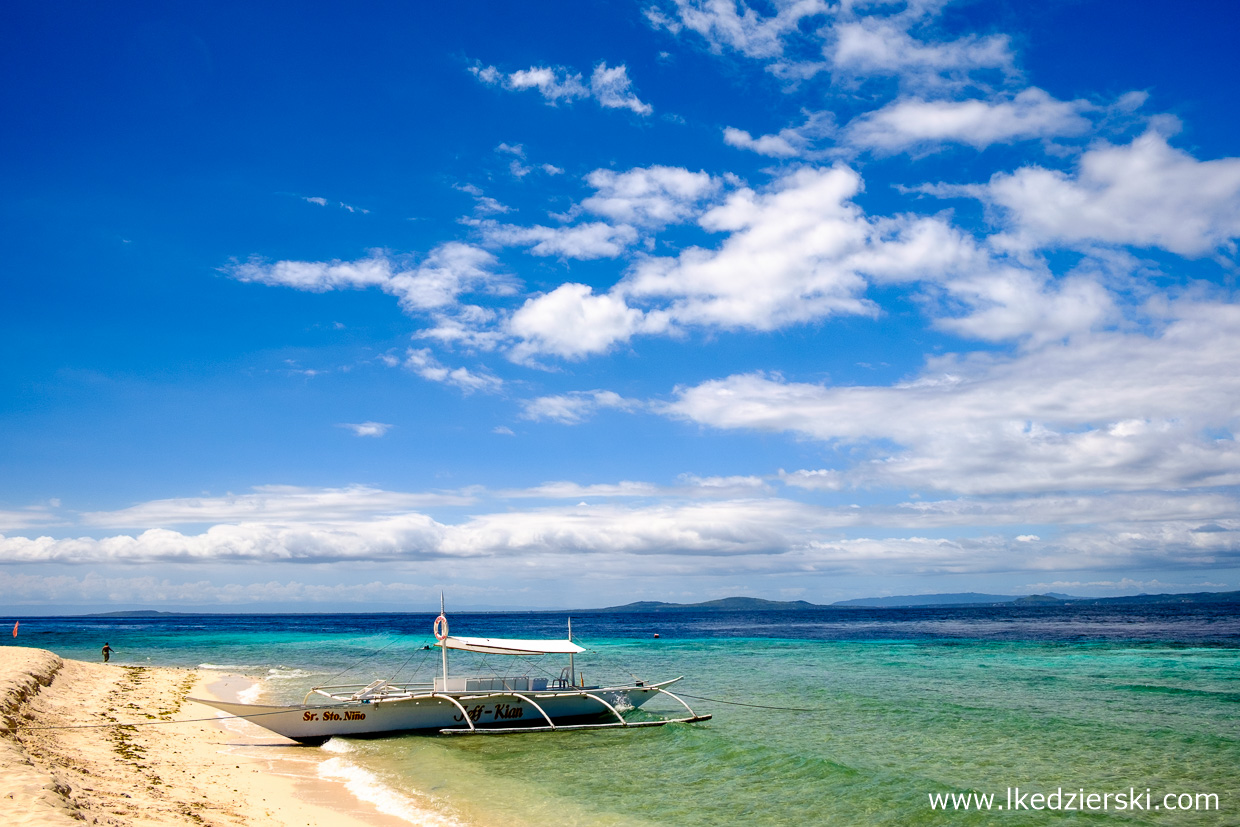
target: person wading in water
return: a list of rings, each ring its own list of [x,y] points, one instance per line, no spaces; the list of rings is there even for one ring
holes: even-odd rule
[[[103,660],[105,663],[109,662],[110,656],[113,651],[114,651],[106,641],[102,649]]]

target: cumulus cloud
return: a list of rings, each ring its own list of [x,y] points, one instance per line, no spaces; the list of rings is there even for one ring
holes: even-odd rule
[[[470,70],[478,80],[488,85],[497,85],[512,91],[537,90],[549,105],[591,98],[604,108],[625,109],[643,116],[653,113],[653,107],[639,99],[634,92],[625,65],[609,67],[606,62],[600,62],[595,67],[587,84],[581,74],[562,67],[537,67],[505,73],[493,66],[473,65]]]
[[[1091,107],[1084,101],[1060,102],[1038,88],[1029,88],[1007,100],[983,101],[924,100],[919,98],[901,99],[852,121],[846,129],[847,140],[854,145],[888,153],[945,143],[964,143],[981,150],[993,144],[1082,134],[1091,128],[1091,122],[1080,114]]]
[[[544,352],[568,358],[578,358],[605,352],[618,342],[626,341],[638,331],[649,328],[645,314],[640,310],[628,306],[622,297],[610,294],[595,294],[588,285],[567,283],[546,294],[529,299],[513,314],[508,323],[508,331],[520,341],[510,351],[515,360],[524,361]]]
[[[1012,571],[1118,571],[1141,566],[1216,566],[1240,559],[1240,520],[1215,521],[1210,531],[1200,531],[1201,521],[1142,521],[1082,526],[1049,540],[996,532],[977,537],[944,537],[917,530],[847,537],[841,529],[859,524],[854,509],[827,509],[770,497],[742,497],[631,505],[577,505],[479,514],[458,523],[439,522],[416,512],[328,522],[312,518],[287,525],[256,522],[214,525],[199,534],[152,528],[137,534],[56,539],[0,536],[0,555],[8,563],[121,564],[266,564],[352,562],[420,565],[420,570],[455,571],[475,563],[493,567],[519,559],[528,576],[559,570],[570,560],[602,575],[631,576],[636,564],[646,575],[794,574],[823,573],[946,573]]]
[[[634,168],[621,173],[605,169],[595,170],[586,177],[587,183],[596,190],[595,194],[580,203],[585,210],[620,223],[655,227],[684,221],[698,215],[701,204],[715,196],[722,189],[722,181],[702,171],[692,172],[687,169],[655,165],[645,168]]]
[[[1033,166],[995,175],[986,186],[973,188],[969,191],[1001,210],[1009,231],[1006,243],[1019,247],[1066,245],[1112,244],[1162,248],[1185,256],[1204,256],[1220,248],[1234,249],[1234,240],[1240,236],[1240,158],[1201,161],[1169,145],[1164,137],[1152,130],[1123,146],[1100,144],[1083,153],[1075,175]]]
[[[516,342],[509,355],[522,362],[543,354],[574,358],[603,353],[639,334],[670,334],[689,328],[771,330],[839,315],[876,315],[879,309],[865,295],[871,284],[926,283],[950,299],[940,308],[930,304],[943,328],[982,339],[1043,341],[1073,335],[1111,319],[1113,298],[1095,279],[1082,275],[1058,282],[1042,269],[1005,259],[949,225],[943,217],[900,216],[870,219],[853,200],[863,186],[859,175],[845,165],[826,168],[803,167],[782,176],[763,192],[742,186],[697,216],[699,227],[725,236],[716,248],[688,247],[675,256],[639,256],[621,281],[603,294],[586,285],[567,283],[546,294],[529,299],[509,318],[506,331]],[[591,176],[600,194],[581,203],[585,208],[639,224],[681,220],[697,211],[704,194],[716,192],[718,184],[706,174],[656,168]],[[543,228],[495,228],[496,237],[560,245],[577,228],[566,228],[561,236]],[[591,250],[602,255],[615,243],[606,232],[594,247],[572,248],[582,258]]]
[[[625,295],[638,299],[671,299],[670,313],[679,323],[771,330],[789,323],[840,314],[870,314],[874,309],[860,297],[866,280],[845,263],[849,255],[865,249],[870,229],[860,209],[849,201],[860,190],[860,176],[843,166],[829,169],[801,169],[783,178],[766,194],[745,188],[731,194],[725,202],[704,214],[699,222],[707,230],[729,233],[717,251],[691,247],[674,258],[649,258],[638,263],[621,287]]]

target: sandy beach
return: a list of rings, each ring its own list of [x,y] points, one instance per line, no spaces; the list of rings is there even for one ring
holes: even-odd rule
[[[62,658],[46,650],[7,646],[0,649],[0,812],[6,825],[200,825],[278,827],[313,825],[407,827],[411,821],[387,815],[349,794],[342,783],[319,778],[316,773],[323,756],[317,749],[298,747],[245,721],[221,720],[211,709],[184,700],[191,693],[226,697],[251,682],[208,671],[81,662]]]

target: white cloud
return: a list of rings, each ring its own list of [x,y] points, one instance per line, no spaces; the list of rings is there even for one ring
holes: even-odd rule
[[[714,496],[750,496],[769,491],[770,487],[762,477],[750,475],[710,476],[704,477],[688,473],[679,475],[679,481],[687,493],[695,495],[708,494]]]
[[[843,474],[834,469],[798,470],[790,473],[780,469],[779,478],[784,484],[808,490],[827,490],[832,491],[841,490],[845,483]]]
[[[784,54],[784,39],[797,31],[802,20],[828,13],[831,7],[820,0],[774,0],[775,14],[765,17],[740,0],[673,0],[675,17],[670,17],[656,7],[649,7],[645,13],[648,21],[656,28],[663,28],[676,35],[685,28],[703,37],[713,51],[719,52],[726,48],[735,50],[750,58],[777,58]]]
[[[496,199],[485,195],[482,189],[472,184],[455,185],[455,189],[468,194],[474,198],[474,212],[478,215],[487,215],[504,214],[513,211],[513,208],[503,204]]]
[[[344,583],[322,584],[272,580],[255,583],[218,583],[207,580],[177,581],[164,576],[102,576],[93,571],[81,577],[61,575],[47,576],[0,572],[0,588],[17,603],[70,603],[79,605],[100,602],[132,607],[137,596],[138,605],[200,606],[204,605],[297,604],[350,603],[369,606],[386,603],[407,606],[422,600],[432,605],[437,596],[435,589],[425,585],[374,580],[366,583]]]
[[[654,166],[645,168],[634,168],[621,173],[599,168],[586,176],[586,182],[596,190],[596,194],[583,200],[580,205],[588,211],[622,223],[655,227],[684,221],[697,215],[703,202],[712,198],[721,190],[722,182],[703,171],[691,172],[684,168]]]
[[[869,446],[871,459],[858,462],[847,474],[853,482],[929,488],[967,493],[1003,493],[1105,489],[1123,491],[1237,485],[1240,481],[1240,450],[1232,434],[1237,423],[1234,402],[1240,395],[1240,377],[1231,367],[1240,344],[1240,308],[1186,304],[1176,307],[1177,318],[1156,335],[1110,333],[1082,336],[1064,344],[1049,344],[1014,357],[984,356],[935,358],[917,380],[890,387],[831,387],[788,382],[780,378],[748,373],[678,389],[676,400],[666,407],[668,414],[721,428],[739,428],[796,433],[824,441]],[[887,441],[900,446],[893,452],[880,448]]]
[[[524,361],[540,353],[549,353],[568,358],[577,358],[605,352],[618,342],[626,341],[635,333],[649,327],[642,311],[628,306],[623,298],[609,294],[595,295],[589,285],[566,283],[547,294],[529,299],[509,318],[508,331],[521,341],[512,349],[513,359]]]
[[[346,428],[353,431],[356,436],[363,437],[383,437],[393,426],[390,424],[369,421],[362,423],[341,423],[338,427]]]
[[[467,394],[477,391],[496,393],[503,387],[503,380],[488,373],[475,373],[463,367],[451,369],[444,366],[434,357],[429,349],[419,349],[409,348],[403,365],[423,378],[432,381],[453,385]]]
[[[650,497],[662,493],[663,489],[653,484],[644,482],[622,481],[618,483],[585,485],[569,481],[555,481],[524,489],[504,491],[502,495],[507,498],[527,498],[579,500],[583,498],[614,498]],[[560,401],[547,404],[548,408],[561,406]]]
[[[613,225],[602,222],[593,222],[564,227],[521,226],[488,221],[470,222],[482,232],[485,243],[506,246],[528,246],[531,254],[541,256],[555,256],[583,260],[618,257],[637,240],[637,231],[626,224]]]
[[[305,521],[314,522],[348,521],[436,506],[468,505],[476,502],[473,496],[450,492],[408,493],[387,491],[364,485],[355,485],[342,488],[315,488],[281,485],[269,485],[252,488],[250,493],[155,500],[119,510],[81,513],[78,518],[82,525],[106,528],[143,528],[230,522],[286,525]]]
[[[773,15],[764,15],[739,0],[672,0],[671,5],[646,9],[647,22],[676,36],[687,30],[699,34],[714,53],[730,50],[767,63],[767,70],[793,85],[829,69],[837,80],[862,80],[873,77],[895,77],[905,88],[940,89],[960,87],[985,72],[1008,78],[1016,74],[1008,36],[968,36],[952,40],[937,37],[932,25],[946,3],[937,1],[889,4],[843,2],[833,6],[819,0],[773,0]],[[779,142],[770,140],[766,148],[775,150]]]
[[[60,500],[53,500],[46,504],[40,504],[18,509],[0,509],[0,531],[20,530],[64,523],[64,518],[56,512],[60,505]]]
[[[549,103],[553,104],[561,100],[573,100],[588,97],[589,91],[582,81],[580,73],[569,74],[568,70],[543,67],[532,67],[527,70],[519,70],[504,76],[491,66],[480,70],[475,67],[474,71],[476,76],[485,83],[492,84],[500,81],[508,89],[516,90],[537,89]]]
[[[973,338],[990,341],[1023,340],[1028,346],[1065,339],[1115,320],[1119,315],[1112,295],[1093,278],[1077,276],[1054,280],[1024,269],[1009,266],[977,271],[946,280],[943,286],[956,300],[965,302],[971,310],[966,316],[937,318],[936,326]]]
[[[767,193],[759,194],[747,188],[732,193],[725,202],[704,214],[699,222],[706,230],[730,233],[715,252],[691,247],[675,258],[650,258],[639,262],[620,287],[625,295],[638,300],[670,299],[669,316],[681,324],[769,330],[791,323],[840,314],[870,314],[874,309],[859,297],[866,281],[846,263],[849,256],[865,249],[870,229],[860,210],[848,200],[860,190],[860,176],[843,166],[829,169],[801,169],[783,178]]]
[[[335,202],[338,207],[352,213],[369,214],[370,210],[358,207],[341,202]],[[317,196],[313,197],[304,197],[303,195],[302,200],[320,206],[327,206],[329,202],[326,198]]]
[[[488,85],[499,85],[508,90],[519,91],[534,89],[540,93],[549,105],[591,98],[604,108],[625,109],[644,116],[653,113],[653,107],[641,101],[632,90],[632,84],[625,65],[609,67],[606,62],[600,62],[595,67],[587,85],[581,74],[562,67],[534,67],[505,74],[493,66],[474,66],[469,69],[480,81]]]
[[[945,142],[964,143],[982,149],[993,144],[1082,134],[1092,126],[1081,113],[1091,107],[1084,101],[1067,102],[1056,100],[1042,90],[1030,87],[1008,100],[989,101],[977,100],[956,101],[909,98],[898,100],[881,109],[863,116],[850,123],[846,131],[848,141],[855,145],[889,153]]]
[[[533,579],[562,569],[567,561],[586,566],[597,575],[631,577],[637,564],[643,576],[859,572],[879,574],[1045,571],[1121,572],[1145,566],[1217,566],[1240,558],[1240,520],[1216,521],[1203,531],[1200,521],[1135,522],[1083,527],[1046,541],[998,534],[957,538],[907,531],[882,537],[844,536],[840,528],[858,523],[851,509],[824,509],[768,496],[643,505],[579,505],[480,514],[451,525],[414,512],[327,521],[312,516],[289,524],[256,521],[214,525],[197,535],[160,528],[100,538],[0,537],[0,556],[10,563],[58,563],[75,565],[172,563],[205,565],[355,562],[394,565],[417,563],[420,573],[437,576],[480,562],[487,572],[520,560],[520,570]]]
[[[501,315],[493,309],[471,304],[461,304],[433,315],[434,326],[416,333],[417,338],[436,340],[446,345],[456,346],[488,352],[499,348],[507,338],[497,327]],[[390,357],[394,362],[388,361],[388,357],[384,357],[392,367],[401,360]]]
[[[284,261],[269,264],[256,260],[231,266],[226,272],[240,281],[285,286],[312,292],[376,287],[398,298],[403,309],[408,312],[436,309],[454,305],[462,292],[481,291],[504,294],[513,291],[509,280],[494,273],[495,258],[492,254],[480,248],[451,241],[436,247],[417,265],[405,268],[383,252],[375,252],[369,258],[351,262],[334,261],[326,262]]]
[[[912,36],[907,28],[909,21],[895,18],[865,17],[856,20],[841,22],[832,27],[826,53],[836,73],[861,77],[878,76],[896,76],[906,85],[918,88],[933,88],[961,83],[971,74],[980,70],[996,70],[1008,75],[1013,72],[1014,58],[1006,35],[970,36],[950,41],[923,41]]]
[[[643,403],[637,400],[627,399],[612,391],[594,390],[573,392],[565,395],[545,396],[523,402],[523,418],[537,421],[550,420],[566,424],[579,424],[601,409],[615,409],[631,411],[643,408]]]
[[[833,117],[830,112],[806,112],[806,121],[799,126],[782,129],[779,133],[763,135],[755,139],[749,132],[729,126],[724,129],[724,142],[731,146],[775,158],[817,157],[823,153],[813,151],[812,147],[815,142],[834,133],[835,129]]]
[[[573,358],[604,352],[638,334],[668,334],[688,328],[773,330],[838,315],[876,315],[878,308],[864,296],[871,283],[924,282],[949,298],[940,325],[959,333],[990,340],[1021,339],[1033,342],[1073,335],[1108,320],[1113,310],[1110,294],[1084,275],[1055,283],[1046,272],[1003,260],[940,219],[911,216],[871,219],[852,201],[861,188],[861,176],[844,165],[827,168],[804,167],[782,176],[765,193],[742,187],[697,217],[702,229],[728,234],[714,251],[690,246],[675,257],[639,257],[621,282],[604,294],[582,284],[565,284],[543,296],[530,299],[511,318],[506,329],[518,342],[509,352],[520,362],[542,353]],[[640,223],[681,220],[696,211],[702,195],[716,190],[706,174],[656,168],[619,174],[601,171],[591,176],[600,194],[581,203],[587,209]],[[545,228],[494,228],[495,239],[561,243],[561,235]],[[610,246],[592,248],[603,254],[613,251]],[[575,227],[561,232],[568,239]]]
[[[653,111],[653,107],[639,100],[633,92],[631,81],[628,76],[626,66],[622,65],[609,68],[605,62],[597,65],[591,77],[591,92],[603,108],[618,108],[627,109],[639,115],[650,115]]]
[[[1011,174],[997,173],[986,186],[971,191],[1003,211],[1010,229],[1007,243],[1018,247],[1101,243],[1161,248],[1186,256],[1203,256],[1219,248],[1234,249],[1234,240],[1240,236],[1240,157],[1200,162],[1187,153],[1169,146],[1161,135],[1150,131],[1125,146],[1099,145],[1084,153],[1074,176],[1038,167],[1024,167]]]
[[[755,139],[749,132],[732,127],[725,127],[724,132],[724,142],[730,146],[755,152],[762,155],[779,158],[788,158],[797,157],[803,152],[804,148],[799,136],[789,129],[782,130],[779,134],[768,134]]]

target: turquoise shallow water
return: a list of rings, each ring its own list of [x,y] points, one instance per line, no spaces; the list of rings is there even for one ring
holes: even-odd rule
[[[1072,612],[894,611],[791,621],[765,616],[579,617],[573,627],[590,651],[576,661],[589,682],[636,676],[651,680],[687,675],[674,689],[687,695],[808,711],[743,707],[686,697],[697,711],[715,715],[709,723],[642,730],[463,738],[411,736],[338,742],[322,752],[338,776],[352,773],[373,791],[410,801],[466,825],[807,825],[1028,824],[1091,823],[1205,825],[1240,824],[1240,627],[1232,610]],[[437,666],[436,653],[419,651],[429,641],[430,615],[361,619],[354,615],[137,623],[31,619],[22,625],[63,624],[21,641],[77,657],[95,657],[97,635],[106,633],[121,662],[224,666],[264,677],[264,698],[298,701],[307,687],[355,664],[339,681],[366,682],[405,664],[400,678],[425,677]],[[1107,811],[932,809],[932,793],[994,793],[994,805],[1008,805],[1008,787],[1026,793],[1112,793]],[[455,633],[538,637],[562,635],[563,615],[462,615],[452,617]],[[1219,810],[1116,810],[1114,794],[1132,790],[1152,808],[1168,793],[1213,794]],[[489,657],[484,664],[503,670],[513,659]],[[666,701],[646,709],[674,714],[678,708]],[[559,658],[531,670],[559,673]],[[473,656],[456,656],[463,672]]]

